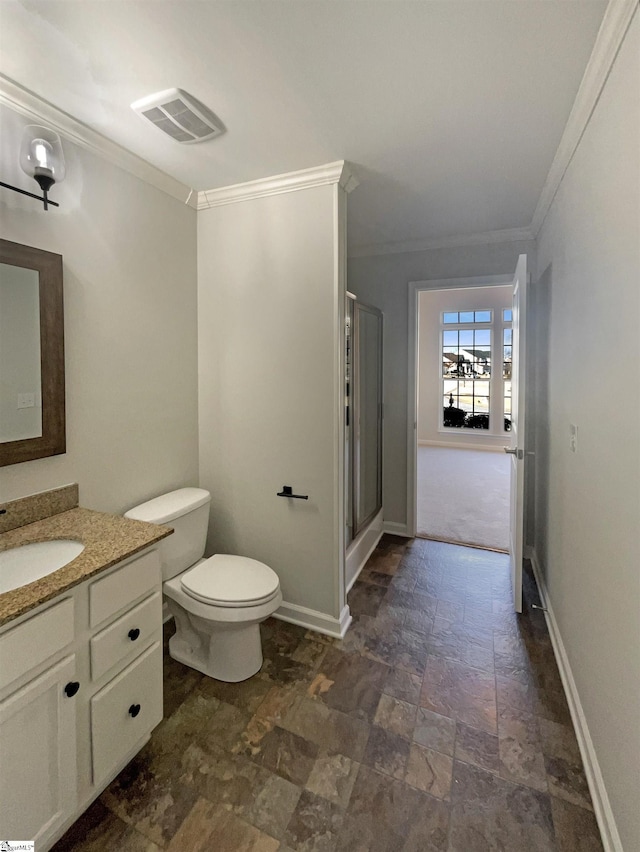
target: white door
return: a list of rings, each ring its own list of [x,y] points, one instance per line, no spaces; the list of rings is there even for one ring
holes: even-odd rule
[[[513,281],[512,340],[511,417],[511,442],[509,447],[505,447],[505,451],[511,454],[510,491],[510,558],[515,612],[522,612],[522,575],[524,524],[524,469],[525,447],[525,372],[527,260],[526,255],[520,255],[518,261]]]

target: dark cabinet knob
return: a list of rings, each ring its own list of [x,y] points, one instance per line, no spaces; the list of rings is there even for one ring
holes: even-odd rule
[[[135,718],[139,713],[141,708],[141,704],[133,704],[129,707],[129,711],[128,711],[131,716]]]
[[[134,629],[129,630],[128,635],[131,641],[135,641],[140,635],[140,629],[136,628],[132,628]]]
[[[78,691],[80,687],[80,683],[76,681],[71,681],[65,685],[64,690],[67,697],[73,697]]]

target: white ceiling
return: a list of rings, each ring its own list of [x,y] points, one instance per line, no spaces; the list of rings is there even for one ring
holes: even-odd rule
[[[349,238],[351,249],[385,243],[434,240],[529,225],[571,108],[606,7],[604,0],[319,0],[156,0],[144,3],[124,0],[0,0],[0,72],[195,189],[210,189],[345,159],[353,163],[361,184],[349,200]],[[228,127],[224,137],[187,147],[170,140],[131,111],[128,104],[144,95],[177,85],[209,106]]]

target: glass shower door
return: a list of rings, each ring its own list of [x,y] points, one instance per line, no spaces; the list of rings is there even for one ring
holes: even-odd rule
[[[382,313],[376,309],[356,301],[349,303],[347,316],[348,354],[347,398],[347,523],[348,529],[347,544],[377,514],[382,505]]]

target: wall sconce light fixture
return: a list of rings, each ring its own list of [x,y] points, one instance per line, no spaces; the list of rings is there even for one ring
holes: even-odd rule
[[[48,193],[52,186],[64,179],[66,171],[61,141],[57,133],[47,128],[29,124],[24,131],[20,153],[20,166],[26,174],[35,179],[42,191],[42,196],[35,194],[3,182],[0,185],[43,202],[44,210],[48,210],[49,205],[58,207],[59,203],[48,200]]]

